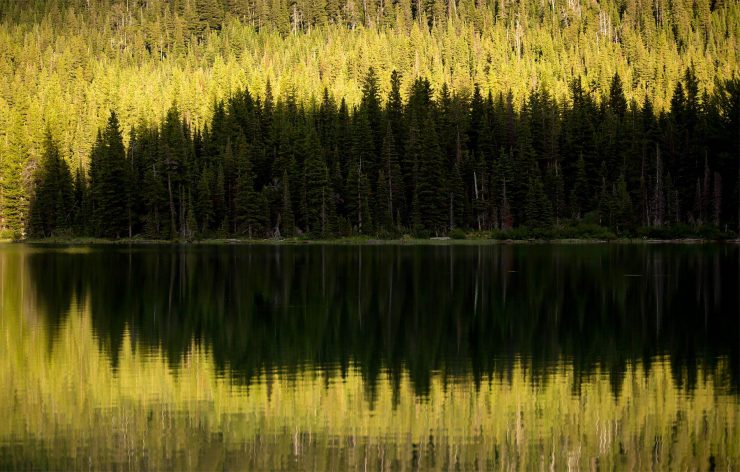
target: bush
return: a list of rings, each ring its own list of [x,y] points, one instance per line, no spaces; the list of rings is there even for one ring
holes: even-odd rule
[[[450,231],[449,236],[451,239],[458,240],[462,240],[467,239],[467,235],[465,231],[463,229],[459,228],[455,228]]]
[[[0,231],[0,239],[4,240],[8,239],[13,240],[19,240],[23,239],[23,235],[20,231],[7,229]]]
[[[607,228],[597,224],[584,222],[573,225],[569,225],[558,229],[558,239],[597,239],[608,240],[615,239],[616,235],[612,231]]]
[[[703,225],[695,227],[684,224],[675,224],[675,225],[660,227],[642,227],[638,229],[637,233],[639,237],[653,239],[676,239],[697,238],[713,240],[717,240],[730,239],[736,236],[734,232],[730,231],[723,231],[718,227],[711,225]]]

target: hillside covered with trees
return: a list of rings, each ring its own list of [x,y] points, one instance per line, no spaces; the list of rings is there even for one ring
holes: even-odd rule
[[[0,140],[0,230],[8,236],[92,235],[185,238],[231,235],[263,237],[306,233],[315,236],[351,235],[448,234],[455,228],[483,230],[598,224],[620,234],[634,234],[644,227],[737,230],[740,147],[740,89],[737,60],[740,7],[736,2],[708,1],[421,1],[145,0],[0,1]]]

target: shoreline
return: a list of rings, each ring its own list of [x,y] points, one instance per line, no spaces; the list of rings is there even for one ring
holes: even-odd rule
[[[740,239],[678,238],[667,239],[647,238],[618,238],[612,239],[590,238],[571,238],[549,239],[536,238],[526,239],[507,239],[473,238],[460,239],[444,238],[394,238],[386,239],[374,238],[350,237],[331,239],[307,239],[295,238],[273,239],[223,238],[211,238],[187,241],[134,238],[109,239],[103,238],[54,238],[15,240],[9,239],[0,239],[0,244],[21,244],[33,246],[134,246],[138,245],[167,246],[175,245],[196,246],[262,245],[289,246],[311,245],[380,246],[384,245],[429,246],[524,245],[570,245],[623,244],[681,244],[688,245],[711,244],[740,244]]]

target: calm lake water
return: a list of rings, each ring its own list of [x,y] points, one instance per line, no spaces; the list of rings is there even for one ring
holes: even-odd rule
[[[616,245],[354,246],[191,246],[75,247],[0,245],[0,469],[304,469],[308,470],[453,469],[695,469],[740,469],[740,256],[739,245]]]

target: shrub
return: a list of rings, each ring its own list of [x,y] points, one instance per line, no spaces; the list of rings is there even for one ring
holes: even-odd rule
[[[458,240],[463,240],[467,238],[467,234],[466,233],[463,229],[459,228],[455,228],[450,231],[449,236],[451,239]]]

